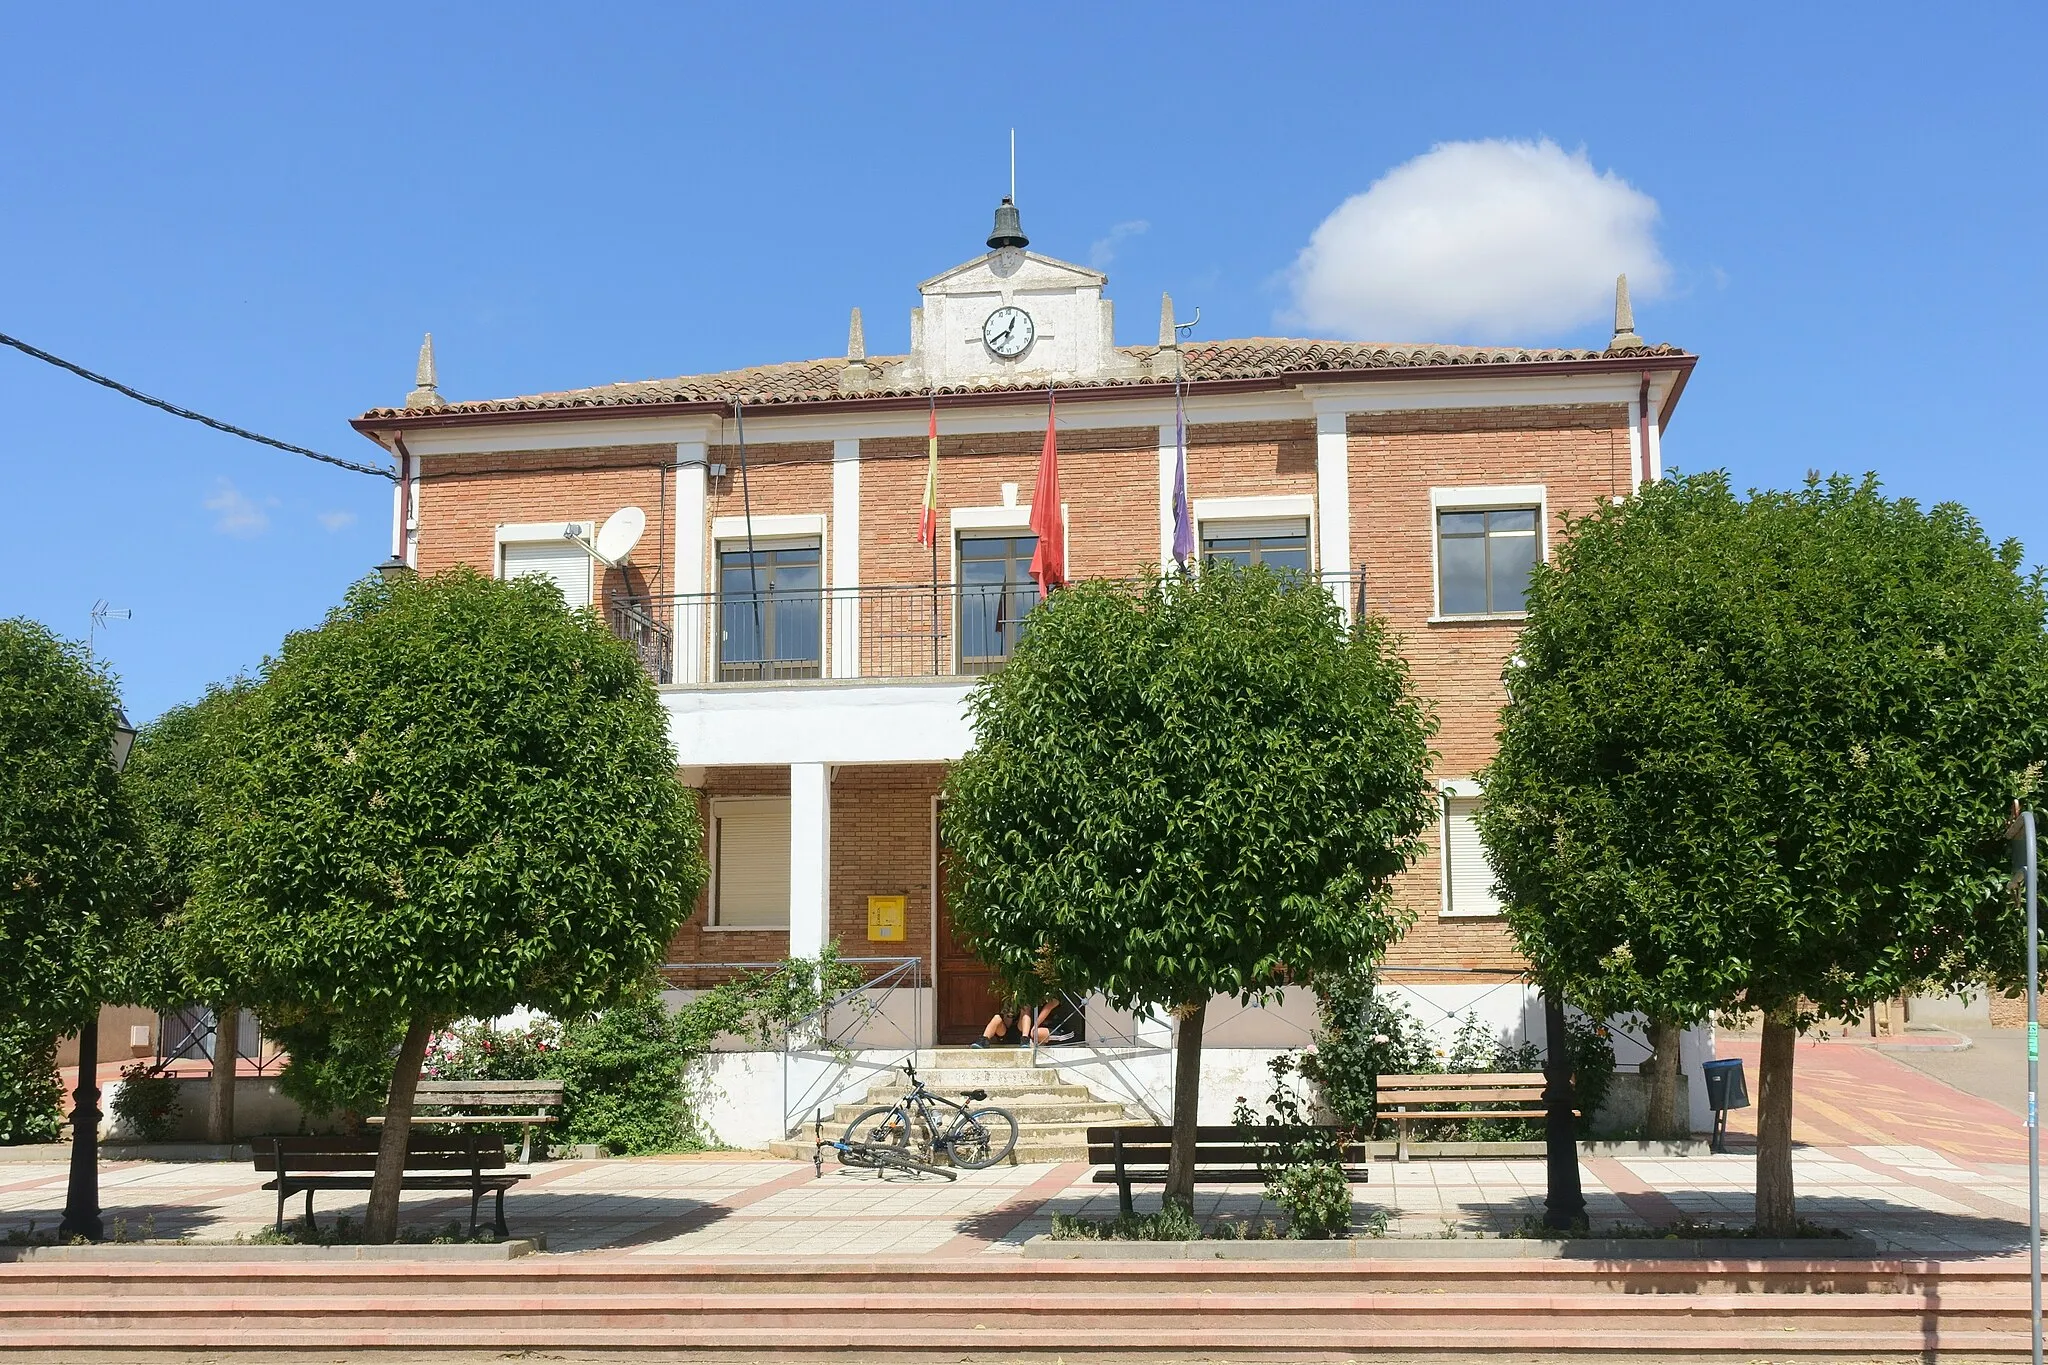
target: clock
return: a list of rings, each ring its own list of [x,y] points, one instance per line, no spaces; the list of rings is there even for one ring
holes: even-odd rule
[[[1029,313],[1013,305],[1006,305],[996,309],[985,320],[982,331],[982,339],[989,352],[999,358],[1009,359],[1017,357],[1030,347],[1035,337],[1035,325]]]

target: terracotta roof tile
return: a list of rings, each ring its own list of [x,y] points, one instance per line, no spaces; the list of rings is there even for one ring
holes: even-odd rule
[[[452,402],[435,409],[376,408],[359,420],[641,406],[654,404],[739,401],[749,406],[785,405],[850,399],[924,396],[926,387],[891,385],[890,375],[908,356],[876,356],[866,362],[874,379],[855,390],[840,386],[847,362],[841,357],[774,364],[699,375],[629,382],[510,398]],[[1578,349],[1539,349],[1249,338],[1188,344],[1183,353],[1186,377],[1192,383],[1305,375],[1321,372],[1384,369],[1434,369],[1633,357],[1685,357],[1683,349],[1661,344],[1623,353]],[[1136,363],[1128,373],[1089,380],[1056,382],[1058,389],[1097,389],[1159,383],[1159,378]],[[939,386],[937,394],[1037,391],[1044,386],[1036,381],[1026,384],[995,383]],[[1118,350],[1133,363],[1156,356],[1156,347],[1123,347]]]

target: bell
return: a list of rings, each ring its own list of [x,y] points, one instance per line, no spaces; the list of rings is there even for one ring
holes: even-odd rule
[[[993,230],[987,241],[988,248],[994,250],[1010,247],[1024,248],[1028,246],[1028,239],[1023,233],[1019,214],[1010,197],[1005,195],[995,213]]]

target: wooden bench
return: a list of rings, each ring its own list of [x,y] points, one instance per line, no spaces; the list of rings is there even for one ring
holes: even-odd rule
[[[1376,1120],[1392,1119],[1396,1127],[1396,1160],[1409,1161],[1408,1135],[1410,1124],[1481,1119],[1544,1122],[1548,1113],[1544,1098],[1546,1079],[1542,1073],[1443,1073],[1422,1075],[1382,1075],[1377,1080]],[[1482,1107],[1445,1109],[1419,1107],[1426,1105],[1476,1105]]]
[[[564,1082],[552,1080],[470,1081],[423,1081],[417,1085],[413,1125],[479,1126],[504,1124],[525,1126],[519,1161],[531,1162],[532,1127],[556,1122],[556,1115],[548,1113],[550,1106],[559,1112],[565,1096]],[[453,1113],[421,1113],[420,1109],[451,1109]],[[382,1124],[382,1116],[367,1118],[370,1124]]]
[[[292,1194],[305,1193],[305,1225],[314,1229],[313,1193],[324,1190],[366,1190],[371,1187],[380,1137],[371,1134],[283,1137],[258,1140],[255,1145],[255,1170],[274,1174],[261,1188],[278,1192],[276,1229],[283,1231],[285,1202]],[[467,1190],[471,1196],[470,1233],[475,1236],[479,1204],[485,1193],[496,1193],[494,1230],[501,1238],[510,1234],[504,1217],[504,1192],[528,1174],[506,1170],[504,1142],[487,1134],[410,1133],[401,1189]]]
[[[1133,1214],[1132,1184],[1164,1184],[1171,1150],[1172,1128],[1154,1125],[1090,1126],[1086,1132],[1089,1163],[1105,1169],[1095,1171],[1092,1182],[1118,1186],[1120,1213]],[[1257,1138],[1264,1130],[1243,1130],[1233,1126],[1199,1126],[1196,1131],[1194,1182],[1208,1184],[1260,1184],[1266,1177],[1257,1165],[1265,1147]],[[1352,1141],[1339,1146],[1339,1160],[1347,1178],[1357,1184],[1369,1180],[1369,1152],[1365,1143]],[[1346,1130],[1319,1126],[1315,1131],[1328,1135],[1335,1144]]]

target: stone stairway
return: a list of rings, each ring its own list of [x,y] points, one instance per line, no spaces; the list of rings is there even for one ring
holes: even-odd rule
[[[479,1360],[485,1354],[571,1354],[583,1361],[734,1360],[810,1365],[827,1360],[1236,1360],[1565,1361],[1604,1365],[1655,1358],[1693,1362],[2025,1361],[2028,1357],[2026,1261],[1639,1261],[1392,1258],[1372,1243],[1329,1245],[1360,1259],[1266,1261],[1033,1260],[1023,1274],[1013,1258],[972,1255],[881,1262],[808,1253],[735,1261],[583,1253],[499,1262],[353,1261],[342,1247],[323,1263],[266,1261],[255,1246],[244,1263],[27,1263],[0,1273],[0,1339],[7,1354],[78,1361],[206,1360],[254,1365],[285,1359]]]
[[[1151,1118],[1118,1102],[1099,1097],[1085,1085],[1063,1082],[1053,1068],[1032,1065],[1030,1049],[1001,1046],[992,1048],[946,1047],[922,1049],[917,1055],[918,1078],[939,1095],[956,1100],[968,1089],[986,1090],[988,1104],[1008,1110],[1018,1120],[1018,1143],[1007,1164],[1086,1160],[1085,1129],[1091,1125],[1122,1122],[1149,1123]],[[893,1103],[910,1089],[908,1079],[899,1070],[881,1074],[861,1100],[841,1103],[825,1115],[823,1129],[828,1139],[845,1135],[848,1125],[866,1109]],[[773,1155],[808,1159],[815,1146],[808,1127],[797,1137],[768,1144]]]

